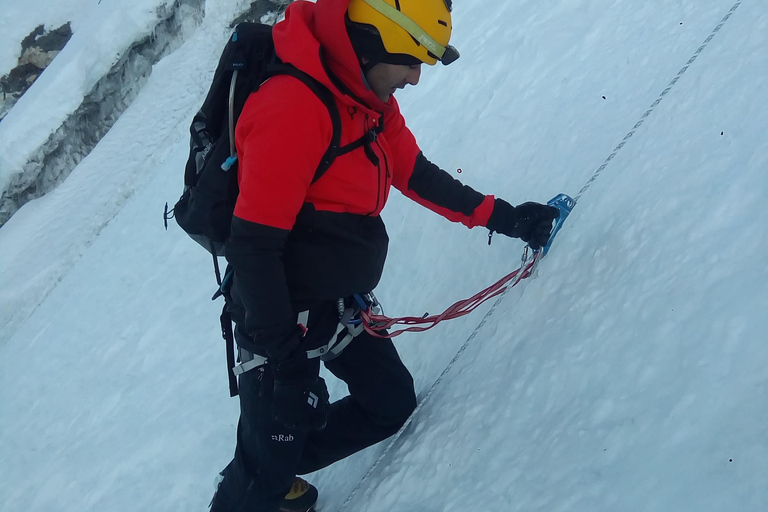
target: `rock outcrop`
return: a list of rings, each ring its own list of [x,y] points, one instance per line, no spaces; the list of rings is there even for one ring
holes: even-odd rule
[[[2,97],[0,97],[0,121],[4,118],[7,113],[24,93],[28,90],[35,81],[65,46],[73,34],[69,22],[56,29],[46,33],[44,25],[40,25],[21,41],[21,54],[18,60],[18,65],[0,79],[0,89],[2,89]]]

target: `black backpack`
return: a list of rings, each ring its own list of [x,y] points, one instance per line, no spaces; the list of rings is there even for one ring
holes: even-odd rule
[[[333,125],[332,140],[315,173],[313,183],[321,177],[339,153],[341,120],[331,91],[311,76],[279,61],[275,54],[271,26],[255,23],[241,23],[236,28],[223,51],[210,88],[202,107],[194,117],[190,127],[190,151],[185,169],[183,194],[170,212],[166,206],[165,219],[174,218],[182,229],[214,256],[223,256],[224,244],[229,236],[232,217],[238,193],[237,168],[237,157],[234,144],[234,129],[246,100],[268,78],[281,74],[293,76],[306,84],[328,109]]]

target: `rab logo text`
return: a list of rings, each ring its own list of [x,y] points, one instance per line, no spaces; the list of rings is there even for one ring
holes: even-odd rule
[[[273,441],[282,442],[290,442],[294,441],[294,436],[290,434],[286,435],[281,434],[279,435],[272,435],[271,437]]]

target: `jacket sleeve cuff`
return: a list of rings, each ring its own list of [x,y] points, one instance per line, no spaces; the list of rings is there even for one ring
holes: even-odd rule
[[[496,199],[493,195],[486,195],[485,198],[481,204],[475,211],[473,215],[473,224],[476,226],[488,227],[489,222],[493,212]]]

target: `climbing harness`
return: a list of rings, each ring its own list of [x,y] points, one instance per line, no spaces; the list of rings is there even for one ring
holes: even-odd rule
[[[361,316],[364,310],[377,314],[381,312],[380,304],[373,293],[352,295],[352,304],[347,306],[344,299],[337,299],[337,308],[339,312],[339,320],[335,333],[326,344],[316,349],[307,351],[308,358],[318,357],[325,361],[333,360],[359,335],[366,330],[367,324]],[[341,337],[346,329],[347,334]]]
[[[339,318],[335,331],[327,343],[317,348],[306,351],[307,358],[319,358],[324,361],[329,361],[334,359],[359,335],[366,330],[366,325],[361,315],[364,310],[377,315],[382,311],[379,303],[373,292],[366,294],[355,294],[348,299],[338,298],[336,305]],[[237,376],[268,364],[268,358],[238,347],[240,363],[235,366],[233,361],[230,366],[232,375]],[[309,309],[298,314],[297,323],[306,336],[308,331]]]

